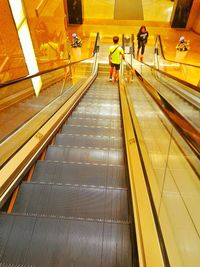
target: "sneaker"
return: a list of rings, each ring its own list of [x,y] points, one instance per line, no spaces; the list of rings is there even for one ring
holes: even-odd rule
[[[109,81],[112,81],[112,78],[110,76]]]

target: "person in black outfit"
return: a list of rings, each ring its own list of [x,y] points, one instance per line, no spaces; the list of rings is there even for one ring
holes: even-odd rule
[[[140,59],[141,63],[143,60],[143,56],[145,48],[145,46],[147,42],[148,36],[149,36],[148,31],[147,31],[145,26],[143,24],[140,28],[140,29],[137,35],[138,45],[137,56],[137,60],[139,57],[139,53],[141,48],[141,54]]]

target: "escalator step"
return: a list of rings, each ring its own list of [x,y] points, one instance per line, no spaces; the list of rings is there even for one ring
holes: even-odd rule
[[[126,224],[115,223],[95,222],[55,218],[13,215],[8,215],[2,214],[0,217],[0,262],[7,264],[14,264],[18,266],[24,265],[39,266],[60,266],[92,267],[102,266],[111,267],[115,266],[126,267],[132,267],[132,253],[130,235],[130,226]]]
[[[77,117],[86,118],[103,119],[109,119],[114,120],[112,119],[116,120],[120,119],[120,114],[116,113],[104,112],[92,111],[94,112],[88,112],[74,111],[71,116],[73,117],[71,118]]]
[[[119,102],[119,98],[118,94],[113,95],[115,94],[112,93],[108,94],[103,94],[100,92],[94,93],[96,92],[88,92],[83,99],[83,100],[88,99],[92,99],[93,101],[97,99],[98,100],[118,100]]]
[[[66,125],[68,123],[72,125],[92,126],[96,127],[100,126],[101,127],[120,128],[121,128],[121,122],[120,118],[119,120],[101,119],[85,118],[76,118],[70,117],[67,121]]]
[[[122,188],[126,187],[125,170],[124,166],[113,166],[85,164],[68,163],[48,161],[44,161],[38,161],[35,169],[33,174],[32,181],[38,182],[53,183],[69,184],[74,185],[88,185],[108,187],[117,187]]]
[[[95,100],[91,98],[83,97],[80,102],[79,105],[85,104],[86,103],[92,106],[93,106],[94,102],[97,105],[106,105],[120,107],[118,98],[117,100],[109,99],[105,100],[107,99],[95,99]]]
[[[112,221],[128,221],[128,213],[127,190],[125,189],[97,188],[95,187],[60,185],[28,183],[23,182],[20,187],[13,209],[13,213],[21,213],[39,215],[68,217]]]
[[[122,136],[122,132],[121,129],[112,128],[104,127],[100,127],[84,126],[70,125],[70,122],[62,127],[62,133],[71,134],[87,135],[100,136],[120,137]]]
[[[120,111],[120,105],[116,102],[118,101],[113,102],[115,101],[107,100],[98,100],[86,99],[87,98],[83,99],[82,100],[79,104],[76,109],[80,109],[84,108],[91,109],[102,108],[102,107],[107,109],[110,110],[115,110]]]
[[[98,164],[119,165],[123,165],[124,163],[124,155],[122,151],[120,150],[97,149],[87,148],[75,148],[73,147],[69,148],[58,146],[49,146],[47,151],[46,158],[47,160],[62,161],[66,162],[87,163]]]
[[[98,136],[84,135],[64,134],[58,134],[56,137],[54,145],[70,146],[84,147],[104,148],[121,149],[123,148],[122,143],[122,138],[115,138],[107,136]]]
[[[111,115],[117,113],[115,114],[120,114],[120,107],[115,105],[109,105],[97,104],[91,105],[86,101],[76,107],[75,112],[87,112],[96,114],[100,113],[104,114],[105,113],[110,113]]]

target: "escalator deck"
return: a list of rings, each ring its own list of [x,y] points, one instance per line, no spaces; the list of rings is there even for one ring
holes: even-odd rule
[[[133,267],[133,259],[130,216],[128,208],[128,194],[125,173],[120,110],[117,86],[98,77],[89,90],[82,99],[56,138],[54,144],[48,147],[45,160],[37,162],[31,182],[22,182],[11,214],[1,213],[0,218],[0,266],[47,266],[92,267],[100,266],[113,267]]]

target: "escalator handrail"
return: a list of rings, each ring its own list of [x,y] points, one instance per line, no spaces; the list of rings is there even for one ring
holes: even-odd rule
[[[191,64],[183,62],[180,62],[172,60],[166,58],[164,54],[164,51],[161,39],[161,36],[158,34],[156,37],[155,48],[155,52],[156,54],[157,42],[158,42],[160,46],[161,52],[161,56],[162,56],[164,60],[174,63],[178,63],[179,64],[191,67],[200,68],[200,66],[198,65]]]
[[[34,74],[23,76],[19,78],[3,83],[0,83],[0,89],[17,83],[20,82],[43,75],[44,74],[50,73],[57,70],[66,68],[78,63],[88,60],[94,57],[96,52],[98,51],[98,47],[99,33],[97,33],[96,36],[95,43],[93,51],[92,56],[73,62],[68,63],[60,66],[58,67],[43,71],[40,71]]]
[[[94,75],[96,71],[96,66],[98,62],[97,55],[98,57],[98,53],[96,52],[95,51],[94,58],[94,66],[91,76],[95,76]],[[10,159],[14,154],[16,151],[14,153],[10,153],[13,155],[9,156],[11,155],[8,156],[7,154],[8,157],[3,159],[4,161],[2,165],[0,162],[1,167],[0,165],[1,168],[4,164],[6,164],[7,161],[10,160]],[[36,116],[37,116],[38,113],[36,113],[33,117],[29,118],[32,119]],[[12,138],[12,135],[16,134],[15,133],[14,131],[10,137],[9,135],[9,138]],[[6,139],[0,144],[0,145],[4,144],[6,141]],[[15,129],[18,131],[19,131],[20,128]],[[73,62],[73,64],[76,64],[76,62]],[[28,123],[28,119],[27,121],[24,123]],[[20,148],[18,147],[17,149],[19,150]],[[99,38],[99,35],[96,37]],[[25,141],[23,144],[24,146]],[[77,61],[80,62],[82,61]]]
[[[189,130],[190,129],[192,128],[194,133],[192,134],[191,132],[190,134],[185,132],[184,129],[180,128],[180,126],[177,126],[177,122],[176,118],[174,119],[170,118],[171,121],[174,126],[178,131],[180,134],[188,144],[197,157],[200,158],[200,151],[199,140],[200,140],[198,131],[180,114],[176,111],[176,113],[181,119],[185,126],[186,124]],[[161,102],[157,100],[161,98],[160,96],[156,97],[158,96],[154,97],[155,101],[157,102],[164,112],[168,116],[167,112],[165,112],[165,111],[162,104],[159,103]],[[134,70],[134,69],[126,60],[125,62],[129,67],[133,72]],[[136,75],[139,76],[140,79],[143,79],[141,75],[136,71]],[[157,69],[146,64],[144,64],[158,71]]]
[[[156,67],[148,65],[147,63],[143,62],[141,63],[141,62],[137,60],[137,61],[146,66],[153,70],[154,70],[174,80],[180,83],[181,83],[186,86],[189,87],[194,90],[198,92],[200,92],[200,88],[199,87],[192,84],[186,81],[176,77],[172,75],[161,70],[156,68]],[[129,65],[130,65],[127,61],[126,63]]]
[[[21,77],[4,83],[0,83],[0,89],[17,83],[20,82],[36,77],[49,73],[53,72],[60,69],[64,69],[65,68],[73,65],[84,61],[93,58],[93,56],[86,58],[81,60],[70,63],[65,64],[55,68],[49,69],[51,70],[40,71],[34,74]]]
[[[97,75],[98,57],[98,53],[95,52],[94,57],[94,66],[92,75],[74,92],[69,96],[67,102],[62,102],[58,110],[49,117],[47,124],[42,122],[38,129],[36,129],[34,133],[29,136],[20,147],[16,148],[16,151],[8,155],[1,167],[0,175],[2,179],[0,179],[1,184],[0,189],[0,209],[6,201],[15,187],[19,184],[21,180],[30,168],[33,163],[37,160],[39,156],[45,148],[50,142],[58,131],[58,130],[65,121],[80,99],[95,79]]]
[[[147,182],[148,178],[146,177],[148,176],[144,166],[134,122],[132,105],[130,103],[130,98],[128,94],[126,83],[124,78],[122,78],[123,74],[121,74],[119,87],[120,89],[120,93],[122,113],[126,148],[129,174],[130,180],[130,184],[132,203],[134,211],[134,219],[136,230],[137,244],[139,253],[139,265],[145,267],[151,265],[151,266],[170,267],[169,261],[162,234],[156,213],[155,212],[155,207],[149,185]],[[149,245],[149,239],[151,239],[151,243],[153,250],[151,257],[148,257]],[[148,217],[148,228],[146,225],[146,221]],[[121,69],[121,73],[123,73],[123,66]],[[142,192],[142,202],[141,199],[141,190]],[[148,231],[148,237],[145,235]],[[133,166],[136,164],[137,168]],[[145,215],[143,212],[145,209]]]

